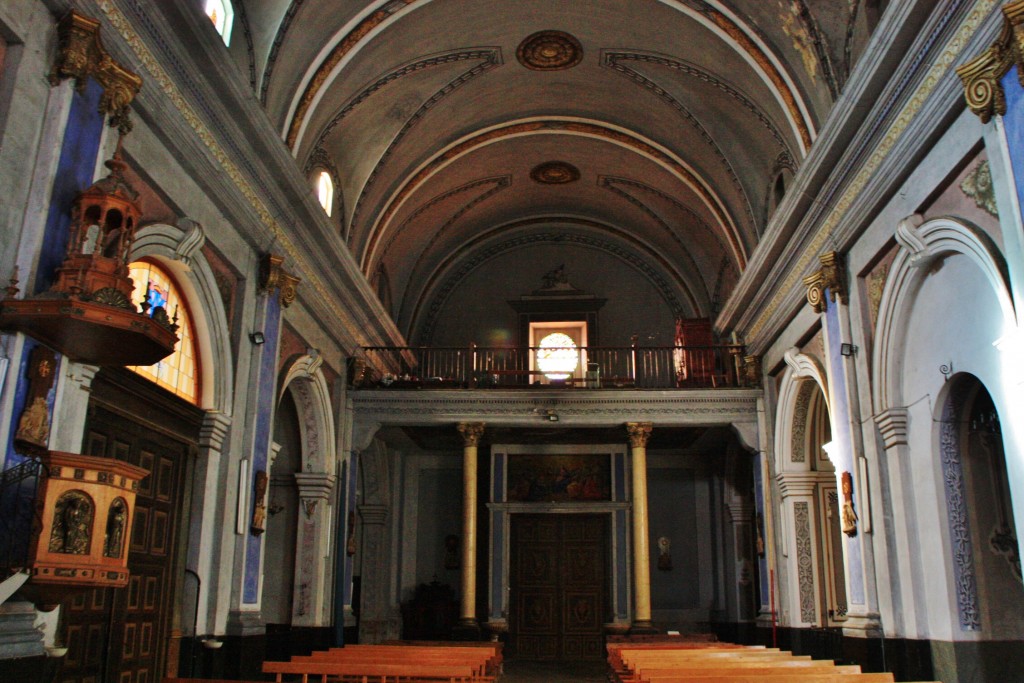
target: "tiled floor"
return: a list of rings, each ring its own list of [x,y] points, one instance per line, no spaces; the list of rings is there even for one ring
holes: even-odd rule
[[[499,683],[607,683],[606,662],[552,662],[506,661],[504,665],[504,674],[499,678]]]

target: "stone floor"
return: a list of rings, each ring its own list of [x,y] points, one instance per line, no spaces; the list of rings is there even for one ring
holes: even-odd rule
[[[606,662],[550,662],[506,661],[504,665],[504,674],[499,678],[500,683],[607,683]]]

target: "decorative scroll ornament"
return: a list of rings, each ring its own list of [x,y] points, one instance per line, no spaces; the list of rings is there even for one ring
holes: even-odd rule
[[[547,30],[532,34],[522,41],[517,50],[517,57],[521,64],[527,68],[533,70],[549,71],[569,69],[579,64],[583,57],[583,50],[579,41],[573,36],[564,32],[552,30]]]
[[[647,443],[651,434],[653,427],[652,422],[628,422],[626,426],[629,439],[630,448],[646,448]]]
[[[263,258],[260,268],[259,280],[260,292],[270,293],[277,289],[281,305],[287,309],[294,301],[297,294],[297,286],[302,280],[288,272],[282,267],[284,257],[268,253]]]
[[[1006,113],[1005,93],[999,81],[1014,65],[1018,65],[1018,77],[1024,86],[1024,42],[1024,0],[1018,0],[1003,7],[1004,23],[999,36],[993,44],[980,55],[956,69],[964,87],[966,101],[971,110],[978,115],[983,123],[988,123],[993,115],[1002,115]]]
[[[485,429],[485,423],[459,423],[457,426],[458,432],[462,435],[465,447],[477,447]]]
[[[804,278],[803,282],[807,288],[807,296],[808,302],[817,314],[827,310],[828,302],[825,297],[825,291],[828,290],[829,294],[828,300],[834,302],[838,300],[842,303],[846,303],[846,272],[843,257],[834,251],[819,256],[819,260],[822,265],[820,270]]]
[[[110,125],[117,128],[123,136],[133,128],[129,116],[129,106],[141,88],[143,81],[141,77],[122,66],[109,55],[103,46],[100,36],[101,23],[72,10],[58,22],[58,55],[48,81],[55,86],[67,78],[75,78],[78,91],[84,90],[87,78],[91,76],[101,85],[104,91],[99,104],[99,112],[110,116]]]

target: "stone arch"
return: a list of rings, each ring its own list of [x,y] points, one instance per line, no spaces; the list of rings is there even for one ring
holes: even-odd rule
[[[201,341],[197,344],[200,356],[201,386],[200,407],[228,415],[232,413],[234,379],[230,332],[225,309],[219,294],[214,273],[201,250],[206,238],[203,228],[199,223],[187,218],[180,218],[177,226],[165,224],[151,224],[138,229],[129,259],[136,260],[145,257],[154,258],[175,276],[189,304],[197,335]]]
[[[824,368],[818,360],[808,355],[800,353],[795,347],[785,351],[784,357],[787,367],[781,385],[776,422],[775,463],[777,472],[808,469],[806,458],[806,453],[802,453],[803,448],[801,431],[806,425],[810,400],[816,387],[825,401],[830,421],[832,420],[831,407],[828,403],[828,382]]]
[[[323,358],[318,355],[306,354],[292,362],[280,382],[279,402],[286,391],[290,391],[299,411],[302,440],[302,471],[307,472],[321,472],[333,474],[336,461],[335,453],[336,435],[330,394],[326,379],[321,369]]]
[[[901,350],[905,335],[905,322],[916,292],[921,285],[931,266],[946,257],[955,254],[964,255],[978,268],[992,289],[1008,329],[1016,328],[1016,316],[1010,291],[1008,270],[1003,256],[991,238],[977,227],[948,216],[924,221],[920,215],[914,214],[901,221],[895,232],[900,248],[890,268],[880,302],[874,338],[875,343],[872,360],[873,375],[872,380],[874,409],[876,413],[903,406],[900,370],[903,355]]]

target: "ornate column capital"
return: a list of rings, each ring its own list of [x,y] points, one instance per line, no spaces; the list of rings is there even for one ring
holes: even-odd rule
[[[365,525],[370,525],[383,526],[388,518],[388,506],[376,504],[358,505],[359,514]]]
[[[803,282],[807,288],[807,300],[817,314],[827,310],[828,302],[825,297],[825,289],[829,291],[828,299],[834,302],[838,299],[841,303],[846,303],[847,299],[845,260],[843,256],[834,251],[819,255],[819,261],[822,267],[814,273],[803,278]]]
[[[457,428],[459,432],[462,436],[465,447],[477,447],[485,429],[485,423],[458,423]]]
[[[133,128],[129,118],[129,106],[143,84],[142,78],[115,61],[103,47],[100,36],[101,25],[99,21],[90,18],[71,9],[58,23],[58,49],[57,58],[49,77],[50,84],[55,86],[67,78],[74,78],[78,89],[83,91],[87,77],[93,77],[104,90],[99,107],[100,112],[111,117],[110,124],[117,127],[123,136]]]
[[[835,475],[829,472],[807,471],[780,472],[776,477],[781,495],[783,499],[793,496],[812,496],[817,484],[835,482]]]
[[[1019,0],[1003,6],[1004,24],[999,36],[984,52],[955,70],[963,83],[966,101],[971,110],[986,124],[993,115],[1006,114],[1006,99],[1000,80],[1014,65],[1018,66],[1018,77],[1024,86],[1024,4],[1024,0]]]
[[[760,387],[762,384],[762,363],[761,356],[755,355],[745,355],[743,359],[744,382],[747,387]]]
[[[900,444],[907,444],[907,430],[909,414],[907,408],[890,408],[873,417],[882,437],[885,449],[888,450]]]
[[[280,299],[281,305],[286,308],[295,300],[297,293],[297,287],[301,279],[291,274],[283,268],[284,257],[268,253],[262,257],[259,273],[259,288],[262,293],[272,293],[276,287]]]
[[[645,448],[653,429],[653,424],[650,422],[627,422],[626,427],[630,445],[631,448]]]

